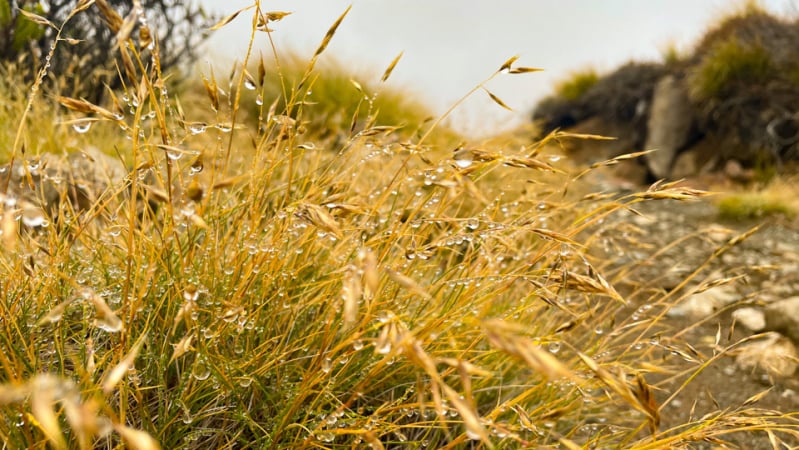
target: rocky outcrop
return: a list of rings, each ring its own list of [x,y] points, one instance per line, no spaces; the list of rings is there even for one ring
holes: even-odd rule
[[[658,81],[653,93],[652,105],[648,119],[645,148],[657,150],[653,153],[646,155],[647,167],[656,178],[665,178],[669,176],[678,153],[690,143],[696,133],[695,128],[695,114],[690,100],[688,88],[682,80],[673,75],[666,75]]]
[[[728,18],[703,36],[692,54],[657,64],[630,63],[600,79],[577,98],[565,99],[555,96],[545,99],[535,108],[532,117],[545,133],[559,127],[583,133],[585,124],[600,122],[607,125],[598,133],[617,138],[613,156],[649,149],[658,150],[646,156],[646,168],[651,178],[678,178],[697,174],[702,171],[721,171],[732,161],[744,170],[772,166],[779,170],[787,160],[799,162],[799,29],[799,21],[777,18],[755,8]]]

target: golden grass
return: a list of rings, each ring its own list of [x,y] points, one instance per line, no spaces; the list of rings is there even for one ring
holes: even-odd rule
[[[716,203],[721,217],[731,220],[751,220],[769,217],[780,216],[790,219],[796,217],[799,212],[799,190],[797,190],[795,176],[786,178],[777,178],[770,181],[764,186],[756,189],[735,192],[731,192],[720,197]]]
[[[84,211],[64,208],[44,226],[20,228],[17,205],[3,201],[0,300],[0,436],[9,447],[22,448],[277,448],[425,447],[430,448],[583,446],[645,448],[684,447],[700,441],[719,442],[726,434],[746,429],[781,434],[797,432],[793,416],[760,411],[749,405],[665,430],[660,427],[663,406],[649,378],[657,372],[688,380],[714,360],[692,359],[689,366],[658,357],[662,344],[652,339],[665,331],[661,319],[670,304],[680,300],[674,292],[654,298],[644,289],[623,295],[607,280],[590,250],[609,216],[646,200],[694,198],[704,193],[664,183],[625,197],[571,193],[575,182],[539,144],[505,146],[499,139],[482,146],[466,144],[450,155],[428,146],[435,120],[412,137],[402,138],[370,108],[362,126],[333,129],[338,141],[300,132],[314,105],[303,104],[314,84],[314,66],[346,13],[331,28],[299,80],[287,78],[283,94],[271,94],[256,80],[265,98],[257,120],[238,117],[249,74],[234,67],[230,86],[220,86],[214,74],[205,74],[208,98],[202,111],[182,107],[178,94],[167,89],[156,58],[141,62],[135,41],[124,35],[126,92],[114,97],[126,113],[123,118],[106,117],[94,107],[61,98],[59,104],[100,117],[98,123],[117,129],[118,148],[130,163],[130,173]],[[31,126],[23,115],[19,143],[45,133],[72,133],[48,121]],[[263,13],[257,1],[253,25],[261,29],[280,15]],[[105,148],[110,143],[94,127],[81,138]],[[494,74],[527,72],[512,59]],[[745,238],[744,234],[707,256],[709,262]],[[624,312],[640,303],[650,306],[636,317]],[[58,109],[49,98],[35,97],[32,102]],[[675,338],[669,348],[688,355]],[[700,280],[701,266],[684,281]],[[24,158],[19,144],[10,156]],[[24,95],[13,106],[24,111]]]

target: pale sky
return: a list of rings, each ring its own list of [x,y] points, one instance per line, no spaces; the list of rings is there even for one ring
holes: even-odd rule
[[[498,107],[480,92],[456,112],[452,125],[464,132],[476,135],[511,126],[527,119],[536,101],[549,93],[554,83],[575,71],[590,67],[606,72],[631,59],[657,60],[666,48],[673,44],[682,50],[689,50],[709,24],[743,2],[732,0],[380,0],[262,0],[262,9],[269,11],[290,11],[294,13],[272,26],[278,49],[294,51],[305,57],[311,56],[331,24],[352,3],[352,8],[325,53],[350,66],[355,74],[370,74],[375,82],[385,68],[400,51],[406,52],[389,81],[392,85],[416,92],[438,115],[492,73],[510,56],[520,55],[517,65],[545,68],[546,72],[521,75],[503,75],[487,86],[515,111],[510,113]],[[250,31],[252,13],[248,11],[213,35],[210,44],[214,62],[243,58]],[[207,9],[225,15],[251,4],[252,0],[201,0]],[[795,14],[796,6],[793,0],[764,0],[760,3],[772,12]],[[259,44],[266,46],[266,37],[258,34]]]

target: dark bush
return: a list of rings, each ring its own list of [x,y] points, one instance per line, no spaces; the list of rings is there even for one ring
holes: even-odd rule
[[[115,35],[104,21],[96,3],[68,20],[61,34],[63,40],[58,43],[50,63],[50,80],[64,85],[57,86],[69,94],[97,100],[103,91],[103,83],[116,88],[119,83],[115,61]],[[58,27],[62,26],[74,8],[84,2],[77,0],[0,0],[0,61],[5,65],[13,63],[33,73],[40,68],[57,37],[57,29],[36,22],[20,10],[38,15]],[[149,28],[154,34],[160,49],[162,71],[168,71],[192,60],[215,19],[207,15],[203,9],[193,1],[169,0],[140,0]],[[124,19],[129,15],[133,7],[132,0],[107,0],[108,4]],[[140,24],[136,23],[132,36],[138,36]]]

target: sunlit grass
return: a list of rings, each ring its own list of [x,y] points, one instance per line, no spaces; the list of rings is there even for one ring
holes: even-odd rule
[[[795,218],[799,210],[799,203],[797,197],[796,180],[787,179],[773,179],[764,187],[757,189],[729,193],[721,197],[716,203],[721,217],[731,220],[751,220],[777,216],[789,218]]]
[[[419,123],[420,114],[386,93],[359,83],[360,90],[338,69],[328,78],[309,69],[335,32],[335,26],[305,69],[285,74],[279,93],[238,66],[223,87],[218,74],[204,73],[207,97],[165,89],[156,61],[139,61],[125,72],[127,91],[115,94],[124,117],[59,99],[72,113],[102,118],[84,134],[50,120],[24,126],[10,151],[14,158],[25,158],[20,143],[51,132],[101,147],[116,146],[131,169],[87,208],[64,206],[43,225],[17,221],[21,206],[3,196],[0,302],[0,402],[3,406],[0,436],[13,448],[230,448],[465,447],[623,446],[633,448],[661,448],[717,439],[740,428],[793,430],[794,418],[749,408],[724,412],[668,430],[660,430],[661,407],[646,377],[666,373],[684,379],[707,367],[678,340],[659,339],[667,329],[660,320],[679,294],[661,292],[653,298],[646,286],[620,294],[599,269],[611,263],[591,251],[606,240],[606,218],[646,200],[696,198],[704,193],[666,183],[623,197],[585,192],[561,160],[542,144],[499,139],[442,151],[434,145],[434,122]],[[334,91],[343,93],[342,120],[330,121]],[[34,98],[58,117],[68,112],[50,97]],[[709,255],[708,262],[738,243],[744,236]],[[12,103],[23,115],[26,95]],[[96,132],[105,126],[116,131],[115,138]],[[703,281],[699,268],[684,281]],[[262,109],[244,104],[260,95]],[[408,135],[395,127],[401,123],[414,129]],[[687,357],[665,360],[666,351]]]

